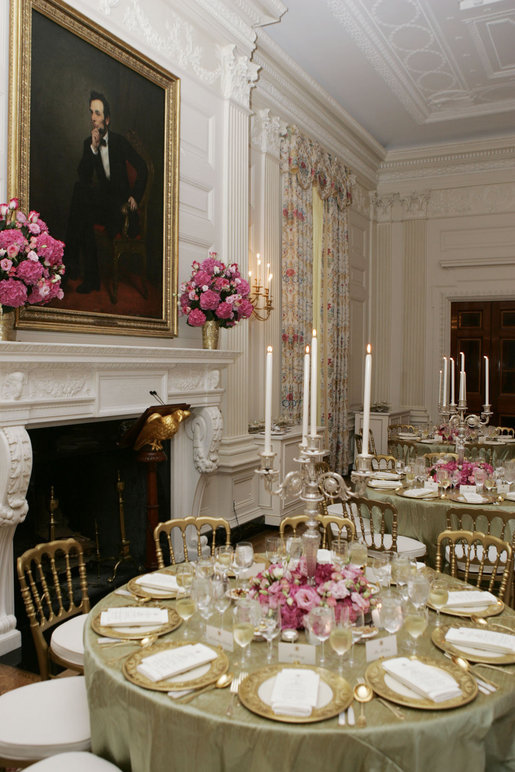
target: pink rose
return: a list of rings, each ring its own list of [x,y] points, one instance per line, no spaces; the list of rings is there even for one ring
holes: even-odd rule
[[[208,290],[201,295],[200,300],[200,305],[202,309],[207,310],[216,310],[220,303],[220,295],[212,290]]]
[[[9,272],[13,264],[11,260],[5,257],[0,260],[0,267],[3,271],[8,272]]]
[[[18,208],[19,204],[19,199],[17,198],[11,198],[8,204],[8,208],[11,210],[15,210]]]
[[[187,324],[191,326],[198,327],[202,326],[206,322],[207,316],[199,309],[194,309],[188,314]]]
[[[320,599],[315,589],[309,586],[301,588],[294,597],[298,607],[304,611],[308,612],[315,606],[319,605]]]

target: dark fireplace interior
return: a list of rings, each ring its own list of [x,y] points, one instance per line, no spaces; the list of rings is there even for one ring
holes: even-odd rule
[[[117,420],[60,426],[29,430],[33,453],[33,467],[27,496],[29,510],[25,521],[17,527],[14,539],[15,613],[23,639],[21,666],[38,672],[25,608],[20,594],[15,559],[30,548],[51,538],[51,509],[53,513],[55,538],[75,537],[81,541],[87,562],[88,590],[92,606],[105,595],[141,571],[145,561],[145,542],[147,515],[147,465],[137,461],[137,453],[131,448],[120,447],[120,440],[134,422]],[[157,465],[159,520],[167,520],[170,515],[170,465],[167,460]],[[134,559],[121,562],[113,579],[113,570],[121,552],[120,493],[123,499],[126,538],[129,542],[128,550]],[[168,441],[163,447],[168,458],[171,451]]]

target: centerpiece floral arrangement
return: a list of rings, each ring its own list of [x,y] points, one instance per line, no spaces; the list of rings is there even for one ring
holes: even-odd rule
[[[65,271],[63,261],[64,242],[55,239],[49,234],[47,225],[40,218],[39,213],[31,210],[27,216],[19,208],[18,198],[12,198],[9,202],[0,205],[0,303],[5,311],[32,304],[40,305],[45,304],[55,298],[62,299],[61,279]]]
[[[253,578],[250,585],[249,597],[258,599],[263,606],[275,601],[281,608],[281,629],[304,629],[304,618],[313,607],[322,605],[337,608],[347,607],[350,611],[350,617],[354,621],[357,610],[368,612],[370,605],[371,589],[360,567],[349,564],[341,569],[331,564],[317,564],[315,575],[315,585],[309,585],[305,558],[301,558],[294,569],[278,564],[273,564]]]
[[[459,480],[455,482],[456,486],[463,485],[471,485],[475,484],[475,480],[474,473],[476,469],[483,469],[488,476],[494,473],[493,466],[484,461],[465,461],[460,465],[456,460],[452,460],[445,463],[438,463],[429,469],[429,475],[436,479],[437,470],[442,468],[448,470],[452,480],[454,472],[459,472]]]
[[[455,442],[457,434],[457,429],[445,424],[440,426],[437,430],[437,434],[439,434],[442,439],[442,441],[447,443],[451,443]]]
[[[207,321],[217,321],[221,327],[227,328],[232,327],[241,320],[249,318],[254,310],[249,298],[250,288],[248,282],[242,278],[237,264],[226,265],[217,258],[217,252],[210,252],[209,257],[202,262],[194,261],[192,267],[192,274],[190,280],[180,285],[180,308],[181,314],[186,316],[187,324],[194,327],[201,327]]]

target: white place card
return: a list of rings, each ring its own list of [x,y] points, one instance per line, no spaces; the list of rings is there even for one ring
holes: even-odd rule
[[[508,482],[502,482],[498,481],[497,484],[497,493],[501,495],[505,495],[510,492],[510,483]]]
[[[424,483],[424,488],[431,491],[438,491],[438,483],[435,481],[429,480]]]
[[[229,652],[233,652],[234,646],[234,642],[232,632],[212,625],[207,625],[205,638],[206,642],[221,647]]]
[[[460,485],[459,487],[459,491],[461,495],[476,493],[477,493],[477,490],[476,485]]]
[[[100,623],[103,626],[121,627],[128,626],[149,626],[153,625],[158,626],[168,623],[168,610],[163,608],[148,607],[144,608],[140,607],[113,607],[101,612]]]
[[[312,645],[306,644],[282,642],[279,642],[278,647],[278,659],[280,662],[306,664],[312,665],[316,664],[316,647]]]
[[[366,652],[366,661],[369,662],[376,660],[382,657],[395,657],[397,654],[397,639],[396,635],[388,635],[384,637],[371,640],[365,642]]]

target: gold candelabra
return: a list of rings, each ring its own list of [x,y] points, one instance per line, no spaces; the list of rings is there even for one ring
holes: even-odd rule
[[[249,299],[253,307],[252,317],[259,321],[263,322],[267,321],[273,308],[270,284],[273,276],[270,272],[270,263],[267,264],[267,272],[266,287],[264,278],[261,278],[262,274],[262,263],[259,253],[257,256],[257,273],[252,284],[252,275],[249,271],[249,282],[251,289]]]

